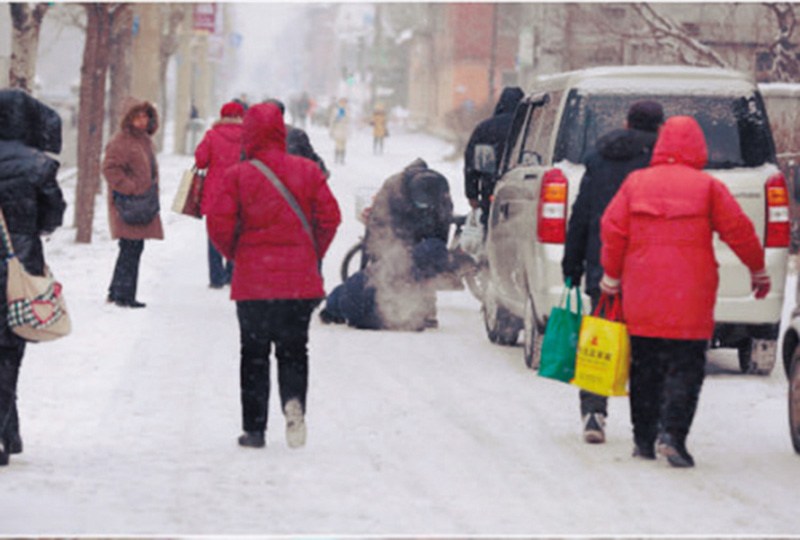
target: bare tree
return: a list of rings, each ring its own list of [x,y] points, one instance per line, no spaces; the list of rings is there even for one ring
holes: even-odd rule
[[[75,209],[76,241],[80,243],[91,243],[95,196],[99,192],[100,178],[100,158],[103,148],[103,128],[105,113],[106,82],[108,71],[111,31],[115,17],[122,12],[124,4],[114,3],[85,3],[84,7],[86,12],[86,35],[81,72],[81,81],[79,101],[78,140],[78,173]]]
[[[800,80],[800,55],[797,50],[798,46],[791,41],[797,22],[793,3],[763,3],[774,14],[778,24],[778,34],[769,49],[772,57],[772,64],[770,72],[770,79],[774,81],[790,82]]]
[[[656,42],[673,50],[681,60],[688,65],[697,65],[730,68],[730,64],[715,51],[688,34],[680,25],[670,18],[658,12],[650,3],[631,3],[630,7],[640,16],[647,26],[647,31]],[[639,39],[643,37],[643,33],[638,35]]]
[[[32,93],[36,68],[40,29],[43,18],[49,7],[49,3],[10,3],[9,6],[13,28],[12,35],[12,47],[9,74],[9,86],[13,88],[20,88]]]

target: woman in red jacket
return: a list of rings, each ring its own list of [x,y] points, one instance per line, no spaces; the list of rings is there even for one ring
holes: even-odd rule
[[[659,451],[675,467],[690,467],[695,465],[684,444],[695,413],[704,376],[706,347],[714,329],[713,313],[718,283],[718,272],[712,241],[714,231],[727,244],[751,272],[751,284],[758,300],[769,292],[770,281],[765,269],[764,253],[752,223],[722,182],[701,171],[708,159],[704,135],[698,123],[690,116],[671,117],[663,126],[655,146],[650,167],[631,173],[603,215],[601,227],[602,250],[601,261],[605,273],[599,286],[607,294],[622,293],[623,311],[631,338],[630,404],[636,456],[655,459],[655,441],[659,436]]]
[[[201,213],[205,215],[211,201],[219,190],[222,183],[225,170],[241,160],[242,148],[242,118],[244,114],[244,107],[236,101],[224,104],[220,111],[220,118],[204,136],[195,151],[195,164],[198,169],[207,169],[201,204]],[[209,239],[208,246],[208,256],[210,287],[217,289],[221,288],[230,281],[232,273],[232,263],[229,259],[224,265],[220,254]]]
[[[207,229],[212,242],[226,258],[235,260],[230,296],[236,303],[241,343],[240,384],[244,435],[239,436],[239,445],[251,447],[264,447],[269,397],[269,348],[274,344],[277,361],[281,404],[286,418],[286,435],[288,446],[295,447],[304,445],[306,430],[304,419],[308,381],[308,330],[312,310],[325,295],[319,267],[341,221],[340,210],[322,172],[314,161],[287,154],[285,125],[279,107],[267,102],[250,107],[244,117],[243,140],[246,160],[226,170],[220,191],[207,210]],[[269,179],[250,160],[258,160],[271,169],[295,199],[311,230],[305,229],[299,216]]]

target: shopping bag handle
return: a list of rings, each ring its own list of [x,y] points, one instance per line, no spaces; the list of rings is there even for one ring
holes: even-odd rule
[[[593,313],[594,316],[601,317],[613,321],[623,321],[621,298],[620,294],[610,295],[602,292],[597,305]]]
[[[572,295],[570,294],[574,289],[576,300],[577,314],[582,315],[583,311],[581,295],[578,285],[572,285],[571,278],[567,277],[565,281],[565,285],[559,305],[564,306],[567,311],[571,311],[571,299]],[[566,298],[566,304],[565,301],[565,296]]]

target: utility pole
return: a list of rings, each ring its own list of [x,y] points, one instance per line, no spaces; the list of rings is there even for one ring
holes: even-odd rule
[[[186,141],[187,127],[192,106],[191,83],[193,63],[192,56],[192,43],[191,18],[186,17],[178,28],[179,38],[179,45],[177,59],[176,102],[173,108],[175,130],[174,145],[176,154],[187,154]]]
[[[134,10],[133,65],[131,84],[131,92],[135,98],[157,104],[159,100],[159,73],[161,32],[160,17],[160,5],[156,3],[134,3]]]

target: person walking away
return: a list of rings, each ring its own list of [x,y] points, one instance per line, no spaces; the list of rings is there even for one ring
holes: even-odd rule
[[[118,240],[119,252],[108,293],[107,300],[121,307],[144,308],[146,304],[136,299],[140,261],[145,239],[164,239],[164,233],[159,213],[150,222],[140,225],[133,225],[125,222],[113,202],[113,192],[129,195],[140,195],[147,191],[154,182],[158,188],[159,176],[154,144],[151,138],[160,125],[157,111],[154,104],[128,97],[123,107],[122,119],[118,130],[107,144],[102,165],[102,172],[108,184],[107,197],[111,237]]]
[[[562,262],[562,269],[565,281],[568,277],[573,285],[579,285],[585,270],[586,275],[585,290],[591,299],[593,312],[600,298],[599,284],[603,271],[600,261],[600,220],[607,206],[629,173],[648,166],[659,128],[664,120],[663,107],[657,102],[646,100],[633,103],[628,110],[625,128],[612,131],[598,139],[595,150],[586,159],[586,170],[580,184],[579,191],[571,210]],[[604,425],[608,414],[607,398],[581,389],[579,395],[584,440],[589,443],[601,443],[605,441]]]
[[[45,266],[44,253],[40,235],[50,233],[61,226],[66,205],[56,177],[60,164],[44,152],[60,153],[62,144],[61,121],[59,114],[20,89],[0,89],[0,117],[4,119],[0,126],[0,203],[16,254],[27,271],[35,275],[44,275]],[[17,403],[17,387],[20,369],[27,342],[11,331],[8,325],[8,314],[6,293],[7,265],[1,265],[0,270],[0,316],[3,320],[0,336],[0,465],[8,465],[10,454],[17,454],[23,451]]]
[[[207,169],[201,204],[201,213],[205,215],[212,199],[220,190],[225,170],[241,160],[242,148],[242,118],[244,114],[244,109],[239,103],[229,102],[222,106],[220,112],[220,119],[206,133],[195,151],[195,166],[199,169]],[[223,262],[223,258],[209,239],[207,243],[209,274],[209,286],[214,289],[219,289],[230,283],[232,271],[232,260],[227,260]]]
[[[631,339],[630,404],[635,457],[655,459],[655,444],[658,437],[658,450],[673,467],[693,467],[695,462],[685,445],[695,413],[704,377],[707,345],[714,331],[713,313],[719,279],[713,244],[714,232],[727,244],[750,271],[752,289],[757,300],[768,295],[771,283],[765,268],[765,256],[752,223],[723,182],[701,171],[707,162],[707,147],[702,129],[693,117],[677,116],[668,119],[663,126],[655,146],[650,167],[631,173],[609,205],[601,221],[601,261],[604,271],[600,284],[603,294],[621,294],[623,312]]]
[[[330,122],[330,134],[334,141],[335,149],[335,163],[344,164],[345,160],[347,141],[349,129],[349,119],[347,109],[347,100],[341,97],[334,108]]]
[[[244,447],[264,447],[270,392],[270,349],[274,344],[281,407],[286,419],[286,439],[289,446],[295,448],[305,444],[309,361],[307,346],[311,313],[324,296],[320,265],[341,221],[339,206],[318,166],[309,160],[286,153],[286,129],[281,111],[275,104],[265,103],[249,107],[243,122],[243,141],[246,160],[227,169],[219,196],[213,200],[207,214],[207,229],[212,242],[226,258],[235,260],[230,299],[235,301],[240,333],[240,384],[243,433],[237,441]],[[258,160],[273,171],[293,197],[311,228],[311,237],[288,201],[251,160]]]
[[[467,144],[464,155],[464,178],[465,194],[472,209],[481,208],[481,223],[486,227],[491,200],[495,185],[497,168],[504,152],[507,136],[511,126],[516,107],[525,94],[519,87],[506,87],[502,91],[494,110],[493,116],[479,123],[473,131]]]
[[[387,114],[384,106],[381,102],[375,106],[370,123],[373,128],[373,155],[383,155],[384,140],[388,135]]]

